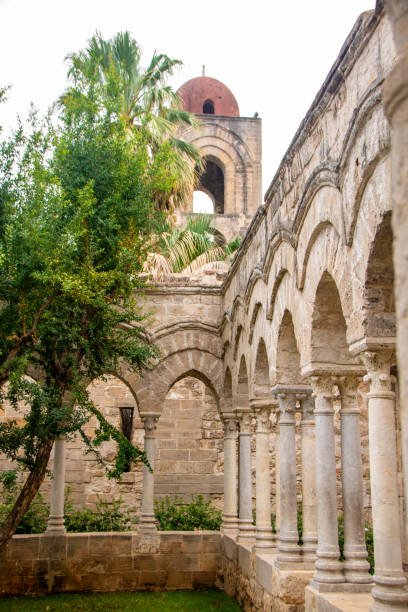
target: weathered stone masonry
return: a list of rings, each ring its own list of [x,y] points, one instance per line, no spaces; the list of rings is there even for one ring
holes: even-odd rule
[[[178,277],[147,292],[146,307],[157,311],[149,333],[163,353],[157,367],[140,379],[123,370],[117,374],[129,390],[140,420],[134,421],[149,441],[149,452],[156,465],[154,479],[145,472],[141,492],[141,537],[157,538],[152,520],[153,497],[169,493],[188,495],[201,479],[206,493],[220,502],[220,476],[224,471],[222,580],[226,591],[236,597],[245,610],[408,610],[406,538],[407,512],[407,434],[406,297],[408,227],[406,223],[407,78],[408,1],[390,0],[386,5],[391,21],[380,1],[375,10],[361,15],[288,149],[225,279],[210,269],[196,277]],[[375,576],[369,574],[364,535],[364,519],[374,524]],[[338,518],[341,511],[344,524],[344,560],[339,557]],[[303,503],[303,537],[299,544],[296,503]],[[156,586],[170,586],[159,572],[151,578]],[[52,486],[61,490],[63,479],[55,477]],[[276,515],[274,532],[270,520],[271,509]],[[256,526],[251,523],[253,509],[256,513]],[[383,101],[384,82],[387,115]]]

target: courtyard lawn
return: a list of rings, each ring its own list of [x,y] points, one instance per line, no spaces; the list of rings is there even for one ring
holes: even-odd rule
[[[0,611],[15,612],[50,612],[59,611],[80,612],[102,612],[116,610],[123,612],[201,612],[207,611],[238,612],[242,609],[223,592],[216,589],[209,589],[202,591],[136,592],[132,593],[67,594],[62,594],[39,597],[9,597],[0,599]]]

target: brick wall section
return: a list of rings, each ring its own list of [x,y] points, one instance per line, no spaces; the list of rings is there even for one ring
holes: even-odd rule
[[[219,532],[162,532],[154,536],[142,536],[132,532],[123,533],[69,534],[64,536],[28,535],[15,536],[0,557],[0,595],[40,594],[78,591],[102,592],[119,591],[189,589],[214,586],[217,572],[221,564],[221,536]]]

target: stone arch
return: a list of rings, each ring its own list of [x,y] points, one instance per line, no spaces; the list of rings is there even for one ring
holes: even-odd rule
[[[347,337],[347,328],[339,292],[333,277],[326,270],[322,275],[318,284],[314,301],[311,325],[311,332],[310,353],[311,361],[315,364],[335,364],[344,365],[357,364],[356,360],[352,358],[348,348]]]
[[[224,399],[222,411],[229,412],[233,411],[232,398],[232,378],[230,368],[227,366],[224,377],[224,384],[223,389],[224,393],[223,395]]]
[[[210,353],[196,349],[187,349],[170,355],[161,361],[154,370],[146,374],[143,378],[135,377],[129,380],[130,384],[136,389],[136,394],[141,413],[148,412],[155,412],[159,414],[162,412],[162,404],[169,390],[174,383],[186,376],[191,376],[197,378],[203,382],[213,391],[218,405],[222,395],[221,384],[222,360]]]
[[[313,200],[309,203],[307,212],[296,234],[297,251],[296,254],[298,266],[298,284],[299,288],[303,287],[308,259],[312,248],[320,232],[324,230],[327,226],[332,226],[340,241],[345,244],[345,231],[344,226],[343,211],[340,192],[331,186],[322,185],[314,196]]]
[[[391,222],[391,210],[383,216],[371,246],[366,272],[364,291],[364,317],[363,322],[365,335],[369,337],[392,337],[396,335],[394,284],[393,251],[392,253],[393,236]]]
[[[225,185],[224,212],[229,214],[242,212],[247,214],[249,201],[254,190],[254,174],[253,161],[247,145],[236,133],[212,121],[211,123],[203,121],[199,133],[189,130],[183,134],[183,138],[196,146],[205,157],[216,159],[218,163],[223,164]],[[235,203],[241,199],[241,193],[243,198],[243,210],[236,211]]]
[[[239,364],[239,369],[237,374],[236,393],[236,406],[243,408],[248,408],[249,404],[249,392],[248,371],[246,361],[244,355],[242,355]]]
[[[326,188],[333,189],[338,192],[338,177],[334,166],[332,167],[319,167],[313,171],[307,180],[299,203],[293,223],[293,231],[295,234],[299,234],[309,212],[309,211],[320,191]]]
[[[276,276],[274,280],[270,301],[267,314],[267,318],[272,321],[274,310],[276,297],[280,286],[285,275],[290,273],[286,268],[281,268]]]
[[[253,374],[252,397],[264,397],[270,394],[269,362],[265,342],[262,337],[259,341],[257,349]]]
[[[289,310],[285,309],[279,328],[277,342],[276,371],[275,375],[276,379],[276,384],[284,385],[297,384],[301,383],[300,357],[293,324],[292,316]]]
[[[387,187],[388,183],[387,178],[390,171],[390,160],[387,155],[377,166],[366,186],[362,196],[354,231],[350,257],[350,270],[353,281],[352,286],[352,295],[353,305],[349,325],[350,332],[349,343],[355,343],[365,336],[367,328],[366,314],[366,292],[367,270],[379,229],[386,215],[390,214],[391,202],[390,195]],[[389,232],[391,242],[391,235]]]
[[[262,302],[258,301],[257,301],[253,307],[251,316],[249,318],[249,344],[252,344],[253,337],[254,331],[255,326],[259,312],[261,311],[263,307]]]

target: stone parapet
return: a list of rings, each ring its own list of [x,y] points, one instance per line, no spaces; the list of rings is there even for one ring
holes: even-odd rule
[[[19,535],[14,537],[0,556],[0,595],[41,594],[63,592],[98,592],[189,589],[214,586],[221,561],[221,536],[219,532],[161,532],[151,535],[142,535],[135,532],[120,532],[68,534],[54,536],[48,535]]]

